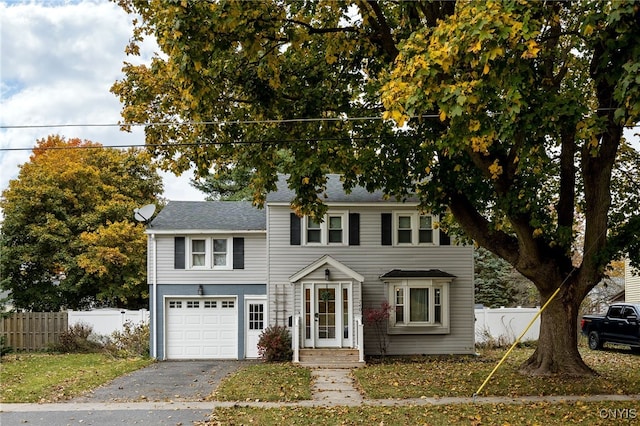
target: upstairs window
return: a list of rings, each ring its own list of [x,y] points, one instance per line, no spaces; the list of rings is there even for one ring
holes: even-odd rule
[[[195,268],[200,268],[206,267],[206,239],[192,239],[191,242],[191,266]]]
[[[306,225],[307,239],[307,244],[322,244],[322,228],[321,223],[317,222],[311,217],[307,217]]]
[[[215,238],[213,241],[213,267],[225,267],[229,265],[228,239],[219,239]]]
[[[329,244],[336,243],[343,243],[343,216],[338,216],[328,215],[328,240]]]
[[[434,244],[433,219],[432,215],[421,215],[417,213],[396,213],[394,216],[394,245],[409,245]]]
[[[305,238],[303,244],[308,245],[347,245],[347,240],[346,235],[348,235],[347,225],[348,221],[348,212],[331,212],[324,217],[321,223],[308,216],[305,217],[303,234]]]

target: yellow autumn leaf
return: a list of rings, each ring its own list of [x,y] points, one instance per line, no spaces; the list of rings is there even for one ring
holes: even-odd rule
[[[483,75],[485,75],[489,73],[490,69],[488,64],[487,62],[484,66],[483,71]]]
[[[310,181],[310,178],[309,177],[305,177],[302,179],[302,183],[305,185],[308,185]]]
[[[447,115],[445,111],[443,110],[442,109],[439,115],[440,121],[445,121],[447,117]]]
[[[489,167],[488,169],[491,175],[492,179],[498,179],[498,178],[503,172],[503,168],[499,164],[497,158]]]
[[[527,59],[533,58],[537,57],[539,50],[540,52],[540,48],[539,46],[535,40],[528,40],[526,43],[527,47],[526,51],[522,53],[521,57]]]
[[[479,52],[481,49],[481,41],[478,40],[476,43],[469,48],[469,51],[475,53]]]

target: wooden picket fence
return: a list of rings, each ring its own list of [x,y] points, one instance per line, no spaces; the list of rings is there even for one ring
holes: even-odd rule
[[[67,312],[25,312],[23,313],[13,313],[4,318],[0,318],[0,336],[6,336],[4,344],[18,351],[37,351],[46,349],[51,345],[59,342],[59,335],[67,330],[68,326],[68,316]]]

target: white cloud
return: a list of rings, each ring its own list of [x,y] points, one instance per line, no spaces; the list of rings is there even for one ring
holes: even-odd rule
[[[121,69],[124,61],[139,62],[136,58],[127,57],[123,51],[131,36],[131,17],[116,5],[106,0],[86,1],[0,2],[1,78],[0,88],[1,98],[0,121],[3,126],[37,126],[55,124],[96,124],[117,123],[120,119],[120,102],[109,90],[112,84],[123,76]],[[0,148],[32,148],[36,141],[51,134],[59,134],[69,138],[81,138],[108,145],[144,144],[144,135],[141,128],[135,128],[132,133],[121,132],[117,127],[73,127],[0,129]],[[7,188],[10,180],[17,177],[19,166],[29,160],[30,151],[0,151],[0,192]],[[188,173],[179,178],[169,174],[163,174],[166,199],[203,200],[204,195],[189,185]],[[153,43],[146,43],[141,60],[148,60],[156,47]]]

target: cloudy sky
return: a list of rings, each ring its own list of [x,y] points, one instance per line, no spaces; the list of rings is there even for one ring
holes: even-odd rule
[[[17,177],[20,165],[27,162],[35,141],[54,133],[70,138],[86,139],[106,145],[144,144],[143,130],[139,127],[131,133],[121,132],[117,126],[97,127],[75,125],[89,124],[113,124],[120,120],[120,102],[109,90],[112,84],[123,76],[121,70],[124,61],[134,62],[135,58],[126,57],[124,49],[131,35],[131,18],[118,6],[107,0],[79,0],[73,1],[55,0],[0,0],[0,62],[0,155],[0,192],[7,188],[10,180]],[[205,195],[189,185],[190,174],[185,174],[178,178],[170,174],[163,174],[166,198],[173,200],[203,200]],[[8,126],[40,126],[53,124],[74,125],[69,127],[4,128]],[[155,46],[149,46],[140,60],[148,60]]]

